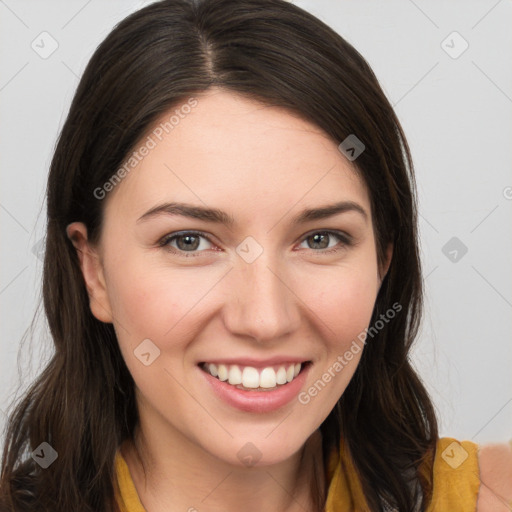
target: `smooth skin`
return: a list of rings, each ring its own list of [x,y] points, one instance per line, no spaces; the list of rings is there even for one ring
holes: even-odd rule
[[[508,512],[512,511],[512,439],[508,444],[504,443],[494,443],[481,446],[478,453],[479,459],[481,485],[478,497],[477,508],[477,512]]]
[[[89,244],[84,224],[74,221],[66,231],[76,247],[90,299],[91,311],[98,320],[114,324],[122,354],[135,382],[140,424],[135,436],[146,470],[145,476],[132,442],[121,447],[142,503],[149,512],[194,510],[293,512],[313,509],[311,482],[315,471],[323,480],[322,462],[311,447],[318,442],[318,429],[345,390],[359,362],[361,351],[306,405],[295,399],[273,413],[245,413],[225,403],[210,388],[198,363],[214,359],[251,357],[259,360],[277,356],[299,357],[312,363],[304,390],[311,388],[369,325],[377,294],[392,257],[392,246],[388,247],[385,268],[378,268],[370,201],[366,187],[332,140],[321,129],[281,108],[266,106],[230,92],[214,89],[197,97],[198,105],[168,133],[105,198],[103,227],[98,245]],[[164,213],[140,218],[149,211],[170,201],[218,209],[234,219],[232,225]],[[364,213],[352,209],[326,218],[295,224],[292,219],[305,209],[321,207],[342,201],[356,203]],[[148,338],[161,352],[149,366],[142,364],[133,351]],[[264,252],[249,264],[236,248],[250,236]],[[256,465],[247,468],[237,454],[248,442],[256,447],[261,458]],[[206,237],[189,232],[201,231]],[[317,237],[327,230],[333,233]]]

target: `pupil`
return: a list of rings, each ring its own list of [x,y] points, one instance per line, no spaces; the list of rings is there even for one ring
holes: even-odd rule
[[[321,247],[319,248],[326,248],[328,244],[329,243],[325,243],[327,240],[327,235],[325,234],[316,234],[312,236],[313,239],[315,244],[316,244],[320,243]],[[318,241],[318,240],[321,236],[322,237],[324,243]]]
[[[188,235],[184,235],[178,238],[178,245],[181,250],[197,249],[198,245],[198,237],[197,237],[193,235],[192,236]],[[184,244],[180,243],[181,241],[186,239],[188,241]],[[192,243],[189,242],[192,240]]]

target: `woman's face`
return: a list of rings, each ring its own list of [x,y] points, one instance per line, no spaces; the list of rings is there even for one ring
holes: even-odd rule
[[[210,90],[166,132],[161,127],[140,142],[150,149],[105,198],[104,224],[99,243],[82,262],[95,317],[114,324],[123,357],[135,381],[141,425],[164,443],[181,443],[232,464],[270,464],[284,460],[299,450],[311,434],[320,426],[345,390],[361,358],[362,333],[368,326],[382,277],[379,272],[369,198],[366,188],[335,143],[316,127],[279,108],[265,106],[224,91]],[[154,126],[168,121],[177,105]],[[339,209],[323,210],[343,202]]]

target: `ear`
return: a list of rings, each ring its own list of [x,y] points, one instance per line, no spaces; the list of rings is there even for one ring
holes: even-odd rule
[[[393,243],[390,242],[386,248],[385,255],[385,257],[383,265],[379,268],[379,277],[380,281],[379,288],[388,271],[392,260],[393,252]]]
[[[97,250],[90,245],[87,236],[87,228],[82,222],[73,222],[67,226],[66,231],[68,237],[73,244],[77,252],[83,277],[89,297],[89,303],[92,314],[99,320],[106,323],[112,323],[112,313],[110,303],[108,297],[102,262]]]

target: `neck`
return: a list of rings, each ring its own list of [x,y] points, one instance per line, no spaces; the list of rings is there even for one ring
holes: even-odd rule
[[[315,431],[300,450],[289,459],[274,465],[262,467],[235,467],[201,451],[187,439],[169,446],[159,442],[155,445],[136,428],[134,439],[124,442],[121,450],[129,469],[141,503],[147,512],[201,512],[205,510],[212,512],[232,512],[237,511],[254,512],[263,510],[271,512],[298,512],[309,511],[320,512],[318,502],[323,503],[325,496],[325,480],[322,456],[322,438],[319,430]]]

